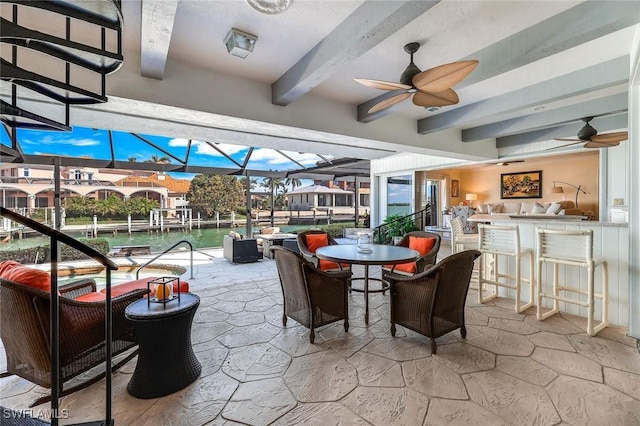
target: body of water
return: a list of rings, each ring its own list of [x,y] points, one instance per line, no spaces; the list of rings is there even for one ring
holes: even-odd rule
[[[195,249],[201,248],[222,247],[224,235],[228,235],[232,228],[208,228],[204,229],[194,229],[189,232],[176,231],[161,233],[133,232],[130,236],[127,232],[121,233],[115,236],[111,234],[100,234],[100,238],[106,239],[109,243],[109,247],[129,245],[149,245],[152,252],[161,252],[167,249],[177,242],[184,240],[189,241]],[[49,238],[38,236],[25,238],[21,240],[15,239],[10,242],[0,244],[0,250],[12,250],[48,244]],[[311,225],[297,226],[292,226],[284,225],[280,227],[281,232],[289,232],[301,229],[307,229]],[[75,234],[70,232],[67,234],[77,238],[84,238],[83,232]],[[244,227],[233,228],[234,231],[244,234],[246,230]],[[259,232],[259,228],[255,228],[253,232],[255,233]]]

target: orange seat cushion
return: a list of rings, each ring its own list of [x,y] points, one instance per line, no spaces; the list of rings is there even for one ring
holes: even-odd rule
[[[116,285],[112,287],[111,292],[112,297],[116,297],[134,290],[141,289],[147,289],[147,283],[152,280],[156,279],[161,277],[147,277],[136,280]],[[173,292],[175,293],[179,291],[182,292],[189,292],[189,282],[181,280],[179,288],[178,289],[177,281],[174,281],[173,286]],[[153,284],[150,287],[152,297],[155,293],[155,290]],[[106,293],[106,289],[103,288],[99,291],[102,293]]]
[[[416,262],[412,262],[410,263],[400,264],[393,266],[395,265],[385,265],[382,267],[390,270],[393,270],[393,272],[402,272],[411,274],[415,274],[417,270],[417,266]]]
[[[90,292],[92,293],[87,293],[77,297],[73,300],[79,301],[86,302],[102,302],[106,300],[106,296],[104,293],[98,292]]]
[[[306,246],[310,252],[315,253],[318,248],[326,246],[329,244],[328,238],[328,234],[309,234],[305,236]]]
[[[431,237],[419,237],[409,236],[409,248],[415,250],[419,252],[421,257],[426,255],[432,250],[436,243],[436,239]]]
[[[17,265],[14,264],[10,265],[4,265],[3,271],[0,277],[4,278],[4,279],[45,291],[50,291],[51,281],[50,275],[48,272],[33,268],[26,267],[16,262]]]
[[[0,277],[4,277],[4,273],[9,270],[17,266],[23,266],[19,262],[12,260],[8,260],[6,261],[0,262]]]
[[[350,265],[345,263],[338,264],[337,262],[329,261],[330,260],[319,259],[319,263],[318,266],[322,271],[333,270],[348,270],[350,267]]]

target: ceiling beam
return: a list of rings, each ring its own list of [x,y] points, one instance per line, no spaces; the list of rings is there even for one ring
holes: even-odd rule
[[[528,131],[575,122],[579,122],[582,118],[622,112],[628,110],[628,94],[625,92],[567,106],[544,111],[529,115],[462,130],[462,142],[470,142],[492,138],[512,135]]]
[[[479,65],[468,77],[455,87],[459,89],[483,81],[593,40],[616,31],[635,25],[640,21],[640,2],[632,1],[585,1],[574,7],[532,26],[461,59],[479,59]],[[369,122],[392,113],[387,109],[371,115],[362,110],[358,105],[358,122]],[[382,96],[360,105],[376,103],[382,100]]]
[[[369,1],[365,2],[342,22],[339,26],[322,40],[276,81],[272,86],[272,104],[285,106],[299,98],[324,81],[335,74],[336,70],[353,61],[396,32],[437,4],[441,0],[417,1]]]
[[[142,5],[141,20],[141,76],[162,80],[163,77],[176,13],[178,4],[178,0],[141,0]]]
[[[580,129],[584,124],[573,123],[569,124],[553,127],[502,137],[496,138],[496,148],[506,148],[536,142],[547,141],[556,138],[575,137]],[[596,118],[590,123],[597,130],[599,134],[603,133],[628,128],[628,113],[621,113],[619,114]],[[558,142],[560,147],[562,143]]]
[[[536,84],[508,93],[419,120],[418,125],[418,133],[427,134],[453,127],[459,126],[466,122],[483,120],[496,115],[527,109],[557,101],[564,98],[576,96],[627,83],[629,78],[630,59],[628,55],[570,73],[551,80]]]

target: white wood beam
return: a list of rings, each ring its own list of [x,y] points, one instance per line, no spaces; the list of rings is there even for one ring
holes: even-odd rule
[[[628,55],[576,71],[554,79],[540,83],[482,101],[422,119],[418,121],[418,134],[430,134],[451,127],[459,126],[466,122],[476,122],[501,114],[509,113],[557,101],[562,99],[624,84],[629,80],[630,57]]]
[[[387,1],[367,0],[341,23],[338,27],[323,39],[272,85],[272,104],[285,106],[302,96],[334,74],[335,70],[356,59],[437,4],[441,0],[415,1]]]
[[[463,59],[476,59],[480,62],[475,71],[455,87],[459,89],[488,79],[604,36],[619,30],[638,24],[640,20],[640,1],[585,1],[572,8],[567,10],[489,46]],[[358,122],[369,122],[385,116],[393,112],[388,109],[372,114],[368,114],[368,106],[383,100],[383,96],[358,105]]]
[[[162,80],[163,77],[176,13],[178,4],[178,0],[141,0],[141,76]]]

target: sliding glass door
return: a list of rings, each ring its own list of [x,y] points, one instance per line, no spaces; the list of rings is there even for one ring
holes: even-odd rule
[[[387,198],[387,217],[394,214],[407,215],[413,213],[412,199],[413,177],[412,175],[402,175],[400,176],[393,176],[387,177]]]

